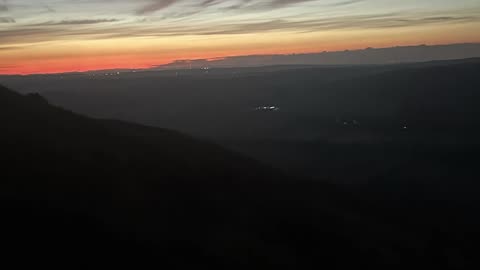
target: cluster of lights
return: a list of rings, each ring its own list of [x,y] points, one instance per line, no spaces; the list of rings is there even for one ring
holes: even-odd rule
[[[106,73],[103,75],[107,76],[111,76],[120,75],[120,72],[115,72],[117,73]]]
[[[115,73],[111,73],[97,74],[94,73],[88,75],[92,76],[98,76],[96,75],[101,76],[113,76],[120,75],[120,72],[116,72]]]
[[[257,111],[276,111],[280,110],[280,108],[275,106],[261,106],[254,109]]]

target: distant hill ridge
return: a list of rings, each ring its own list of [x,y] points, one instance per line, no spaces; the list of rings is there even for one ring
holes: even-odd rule
[[[465,44],[433,45],[402,46],[383,48],[369,48],[361,50],[327,51],[316,53],[286,54],[270,55],[258,55],[236,56],[222,58],[206,59],[192,59],[180,60],[164,65],[157,66],[158,69],[183,69],[207,67],[213,68],[226,67],[251,67],[264,66],[287,65],[361,65],[384,64],[416,63],[421,62],[475,58],[480,57],[480,43],[467,43]]]

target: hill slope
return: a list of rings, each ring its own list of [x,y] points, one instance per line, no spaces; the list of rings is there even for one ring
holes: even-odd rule
[[[296,254],[290,250],[297,241],[284,236],[298,225],[284,223],[300,210],[305,212],[307,220],[309,207],[301,207],[291,184],[290,198],[282,197],[287,190],[282,186],[283,176],[257,163],[205,142],[200,142],[174,132],[120,122],[89,119],[51,106],[40,96],[21,96],[1,87],[0,91],[2,164],[1,196],[4,213],[4,244],[10,247],[11,254],[26,258],[35,255],[46,262],[63,256],[73,261],[91,262],[99,258],[105,261],[112,259],[121,264],[138,255],[144,260],[154,260],[158,265],[182,266],[239,267],[248,265],[253,268],[262,266],[310,264],[306,261],[297,261]],[[334,229],[331,224],[322,227]]]
[[[441,247],[429,248],[430,242],[418,232],[385,222],[377,215],[360,215],[357,207],[352,207],[346,195],[325,184],[290,179],[256,162],[225,150],[212,144],[196,140],[175,132],[116,121],[97,120],[81,116],[50,105],[39,95],[22,96],[0,86],[1,160],[2,165],[0,194],[3,215],[2,244],[9,248],[4,258],[15,258],[16,263],[60,264],[60,258],[66,259],[68,267],[80,264],[113,266],[130,264],[135,268],[147,263],[170,268],[205,267],[224,269],[305,269],[359,267],[401,269],[414,263],[418,265],[450,267],[464,262],[463,254],[458,255],[454,263],[444,263],[450,259],[450,254],[443,254]]]

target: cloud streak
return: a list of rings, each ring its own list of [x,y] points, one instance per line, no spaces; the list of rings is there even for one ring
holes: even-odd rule
[[[150,0],[150,3],[145,6],[144,6],[136,11],[136,14],[140,15],[144,15],[153,13],[160,10],[167,8],[175,3],[181,1],[179,0]]]
[[[150,37],[167,37],[193,35],[199,36],[220,35],[234,35],[282,31],[303,33],[307,32],[326,31],[349,29],[382,29],[412,27],[426,25],[473,22],[480,22],[480,15],[468,14],[454,16],[447,14],[413,14],[407,15],[391,13],[391,14],[364,15],[298,20],[278,19],[255,22],[242,21],[219,24],[214,27],[209,23],[175,25],[167,24],[128,24],[122,23],[117,19],[68,20],[55,22],[48,22],[31,25],[26,25],[0,30],[0,42],[7,43],[12,43],[16,41],[29,42],[57,39],[82,39],[86,38],[95,39]],[[99,24],[106,24],[102,27],[95,27]],[[13,22],[7,18],[5,22]]]
[[[206,8],[232,2],[228,7],[223,8],[220,10],[230,10],[245,11],[247,12],[257,10],[263,11],[272,10],[309,2],[321,2],[318,0],[266,0],[262,1],[248,0],[228,1],[212,0],[193,1],[176,0],[149,0],[148,4],[135,11],[135,14],[140,15],[148,15],[168,8],[176,4],[183,3],[188,3],[188,7],[197,10],[185,12],[185,14],[194,14],[199,12]],[[342,2],[338,5],[350,4],[362,0],[352,0],[350,1]]]
[[[55,22],[47,22],[39,24],[37,25],[82,25],[97,24],[108,23],[117,22],[120,20],[116,19],[85,19],[81,20],[66,20]]]
[[[9,6],[8,8],[6,0],[2,0],[4,1],[0,2],[0,12],[5,12],[9,11]]]
[[[24,47],[18,46],[10,46],[4,47],[0,46],[0,51],[15,50],[21,49]]]
[[[13,18],[9,17],[0,17],[0,23],[14,23],[17,21]]]

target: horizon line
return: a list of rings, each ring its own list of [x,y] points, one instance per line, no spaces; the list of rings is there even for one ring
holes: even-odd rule
[[[190,58],[184,59],[180,58],[164,64],[155,65],[151,65],[147,67],[140,68],[122,67],[107,69],[98,69],[76,70],[61,72],[50,72],[16,73],[1,73],[2,66],[0,66],[0,76],[21,76],[44,75],[52,75],[73,74],[99,72],[116,71],[124,70],[125,71],[137,72],[148,71],[154,69],[160,69],[163,71],[174,70],[178,70],[178,67],[173,67],[173,65],[184,62],[185,64],[201,61],[208,63],[213,63],[216,61],[238,58],[257,57],[296,56],[315,55],[336,53],[357,52],[369,50],[381,50],[401,48],[435,47],[437,47],[471,45],[480,45],[480,42],[462,42],[458,43],[434,44],[399,45],[386,47],[371,47],[350,49],[331,51],[320,51],[308,52],[276,54],[243,54],[218,57],[202,58]],[[216,67],[212,68],[246,68],[276,66],[299,66],[303,65],[312,66],[332,66],[332,64],[278,64],[276,65],[232,66]],[[389,64],[396,64],[418,62],[431,62],[429,61],[401,61]],[[475,58],[477,57],[464,57],[466,58],[444,59],[442,60],[459,60],[464,59]],[[347,64],[337,64],[337,66],[343,66]],[[363,65],[361,64],[349,64],[352,65]],[[436,61],[443,61],[440,59]]]

